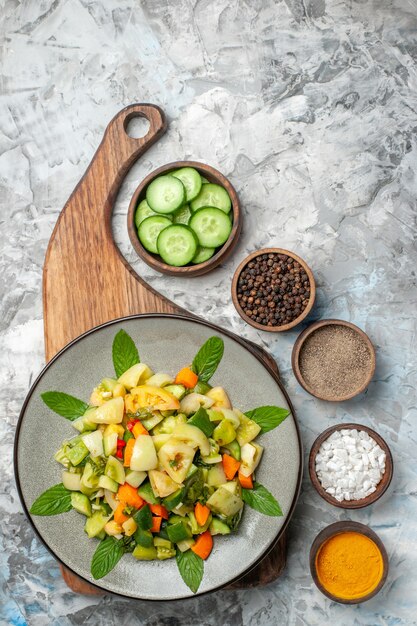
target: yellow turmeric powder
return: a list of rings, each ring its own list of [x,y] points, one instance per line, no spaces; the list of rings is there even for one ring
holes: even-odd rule
[[[364,597],[373,591],[379,583],[383,574],[383,561],[381,553],[374,541],[359,532],[347,531],[331,537],[321,546],[317,554],[315,564],[318,578],[322,586],[333,595],[341,599],[356,599]]]

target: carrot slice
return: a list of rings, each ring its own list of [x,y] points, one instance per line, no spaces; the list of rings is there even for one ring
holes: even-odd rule
[[[196,519],[197,522],[199,526],[204,526],[207,521],[210,514],[210,510],[207,506],[203,505],[199,502],[197,502],[195,506],[194,512]]]
[[[222,460],[223,467],[227,480],[233,480],[234,477],[240,466],[240,462],[235,459],[231,456],[223,453]]]
[[[114,521],[120,525],[121,525],[130,518],[129,517],[129,516],[124,513],[124,511],[126,504],[125,502],[120,502],[120,503],[117,508],[114,512]]]
[[[119,501],[126,504],[138,509],[143,506],[144,502],[140,495],[138,494],[137,489],[133,487],[127,483],[122,484],[124,485],[120,485],[117,494]]]
[[[198,377],[190,368],[186,367],[179,371],[175,379],[175,384],[181,384],[187,388],[194,388],[198,381]]]
[[[239,481],[242,487],[248,489],[253,489],[253,483],[252,474],[249,476],[244,476],[240,471],[238,474]]]
[[[152,521],[153,523],[151,528],[150,529],[151,532],[155,532],[156,533],[160,531],[162,521],[162,517],[157,516],[153,516]]]
[[[134,445],[135,443],[135,438],[130,438],[127,442],[125,449],[124,456],[124,463],[123,463],[125,467],[130,467],[130,463]]]
[[[209,530],[199,535],[195,543],[191,548],[191,549],[196,555],[200,556],[203,560],[207,559],[212,550],[213,544],[213,540]]]
[[[147,435],[149,434],[147,430],[142,424],[140,421],[137,421],[133,427],[132,429],[132,433],[136,439],[139,435]]]
[[[151,511],[154,515],[162,517],[162,518],[167,520],[169,516],[169,512],[168,511],[163,505],[159,504],[150,504],[149,506]]]

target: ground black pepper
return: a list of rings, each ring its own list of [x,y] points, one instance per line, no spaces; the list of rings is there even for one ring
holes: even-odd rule
[[[307,273],[299,263],[291,257],[284,254],[272,253],[265,253],[254,258],[244,267],[239,277],[237,287],[237,295],[238,301],[245,314],[253,321],[266,326],[281,326],[291,322],[300,316],[307,306],[310,298],[310,283]]]
[[[333,324],[316,329],[306,340],[301,349],[299,357],[299,366],[301,375],[312,391],[322,397],[342,398],[358,390],[367,379],[372,363],[371,354],[366,343],[359,333],[352,329],[342,325]]]

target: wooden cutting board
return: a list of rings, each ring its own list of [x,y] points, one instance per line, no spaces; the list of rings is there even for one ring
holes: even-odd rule
[[[133,314],[154,313],[167,313],[194,316],[156,292],[130,267],[114,243],[111,226],[111,217],[116,195],[126,174],[136,160],[165,132],[167,125],[163,110],[151,104],[134,104],[123,109],[112,119],[88,168],[63,208],[49,242],[44,265],[43,286],[45,352],[47,362],[70,341],[93,327],[113,319]],[[247,588],[270,583],[278,577],[285,566],[286,554],[286,533],[257,567],[229,588]],[[101,594],[101,590],[78,577],[61,565],[63,579],[73,591],[84,594]],[[129,121],[135,117],[145,117],[151,126],[143,138],[131,138],[126,132]],[[278,372],[275,361],[262,349],[249,342],[247,346]]]

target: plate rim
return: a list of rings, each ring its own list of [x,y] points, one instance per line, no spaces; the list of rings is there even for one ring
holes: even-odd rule
[[[13,457],[14,477],[19,498],[24,514],[37,538],[58,563],[79,579],[101,592],[121,598],[145,602],[174,602],[207,595],[217,591],[224,590],[236,583],[256,568],[275,547],[284,533],[293,515],[301,491],[304,462],[302,441],[297,417],[291,400],[278,374],[267,361],[262,359],[258,352],[260,348],[249,340],[243,339],[228,329],[224,329],[213,323],[193,315],[185,315],[165,313],[149,313],[145,314],[135,314],[113,319],[93,327],[75,338],[63,347],[42,369],[32,384],[26,396],[18,417],[14,439]],[[300,461],[298,470],[297,483],[293,498],[285,521],[274,539],[253,564],[225,584],[217,586],[211,589],[190,595],[183,595],[176,598],[142,598],[109,590],[77,573],[60,558],[48,544],[36,527],[24,500],[19,477],[18,460],[19,436],[26,409],[37,385],[56,360],[67,350],[87,336],[107,327],[129,320],[146,318],[170,318],[193,322],[213,329],[227,336],[249,351],[265,368],[279,387],[287,402],[294,421],[296,431]]]

